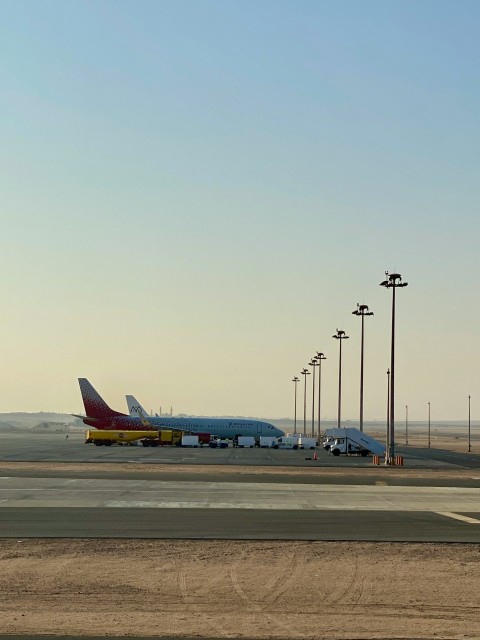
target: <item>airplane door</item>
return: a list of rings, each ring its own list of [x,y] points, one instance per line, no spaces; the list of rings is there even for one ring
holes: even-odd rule
[[[261,434],[262,432],[262,425],[257,425],[257,434]]]

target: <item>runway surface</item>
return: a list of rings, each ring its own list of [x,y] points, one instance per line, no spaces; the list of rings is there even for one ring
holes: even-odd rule
[[[480,542],[480,455],[425,449],[405,449],[405,467],[395,469],[373,467],[371,458],[335,457],[320,449],[315,462],[311,451],[255,449],[201,449],[125,447],[97,447],[84,444],[82,433],[66,438],[63,434],[0,434],[0,537],[36,537],[185,538],[336,540],[383,541]]]
[[[0,481],[0,537],[70,537],[271,539],[460,542],[480,542],[480,488],[460,487],[427,487],[335,485],[268,483],[195,482],[144,480],[102,480],[80,479],[3,477]]]

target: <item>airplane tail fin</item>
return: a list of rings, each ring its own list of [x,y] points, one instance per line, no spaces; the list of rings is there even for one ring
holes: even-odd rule
[[[141,413],[145,417],[149,415],[148,413],[136,399],[133,395],[126,395],[126,399],[129,413],[130,416],[136,418],[141,417]]]
[[[140,418],[142,425],[147,428],[152,427],[148,419],[148,414],[146,411],[135,398],[135,397],[130,395],[126,395],[126,398],[130,417]]]
[[[106,418],[108,417],[124,415],[111,409],[86,378],[78,378],[81,392],[86,414],[86,416],[93,418]]]

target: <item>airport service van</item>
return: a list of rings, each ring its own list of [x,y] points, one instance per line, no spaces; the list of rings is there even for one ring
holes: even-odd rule
[[[312,437],[308,437],[300,436],[298,443],[299,447],[299,448],[306,449],[315,449],[317,445],[317,441],[316,438]]]
[[[269,436],[261,436],[259,442],[259,446],[262,448],[271,448],[276,439],[275,437]]]
[[[333,440],[327,441],[330,451],[334,456],[338,456],[342,454],[357,454],[365,457],[371,454],[384,456],[385,452],[385,446],[367,434],[355,428],[336,428],[326,430],[325,435]]]
[[[300,449],[299,443],[301,436],[297,435],[291,435],[289,436],[283,436],[275,439],[271,446],[276,449]]]
[[[241,448],[251,448],[255,447],[255,438],[252,436],[239,436],[237,440],[237,446]]]

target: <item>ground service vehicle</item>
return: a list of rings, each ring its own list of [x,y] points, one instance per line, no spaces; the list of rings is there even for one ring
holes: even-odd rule
[[[98,446],[102,445],[106,446],[110,446],[113,444],[129,444],[133,442],[145,439],[152,440],[158,436],[158,432],[154,431],[125,431],[103,430],[87,430],[85,434],[85,444],[92,443]]]
[[[196,435],[183,435],[181,441],[181,446],[184,447],[193,447],[197,448],[199,445],[199,437]]]
[[[229,444],[228,440],[224,439],[222,439],[212,438],[209,443],[209,447],[214,448],[228,448]]]
[[[252,436],[239,436],[237,440],[237,446],[241,448],[251,448],[255,447],[255,438]]]
[[[201,446],[206,445],[208,446],[211,440],[211,434],[209,433],[198,433],[196,434],[199,440],[199,445]]]
[[[299,446],[300,436],[298,435],[291,436],[283,436],[275,439],[271,446],[277,449],[281,448],[282,449],[298,449],[301,447]]]
[[[323,448],[328,451],[330,450],[331,445],[335,442],[335,438],[331,436],[328,436],[323,442]]]
[[[151,446],[155,447],[158,446],[180,446],[183,433],[182,431],[172,430],[162,430],[155,433],[155,438],[146,438],[142,440],[142,445],[146,447]]]
[[[299,448],[306,449],[315,449],[317,445],[317,441],[316,438],[312,437],[308,437],[300,436],[298,444],[299,444]]]
[[[271,448],[273,443],[277,439],[274,437],[268,437],[262,436],[260,437],[259,446],[262,448]]]
[[[383,456],[385,453],[385,446],[367,434],[355,428],[336,428],[326,430],[326,436],[335,439],[328,442],[330,451],[334,456],[338,456],[342,454],[356,454],[366,457],[371,453],[375,455],[379,455]]]

